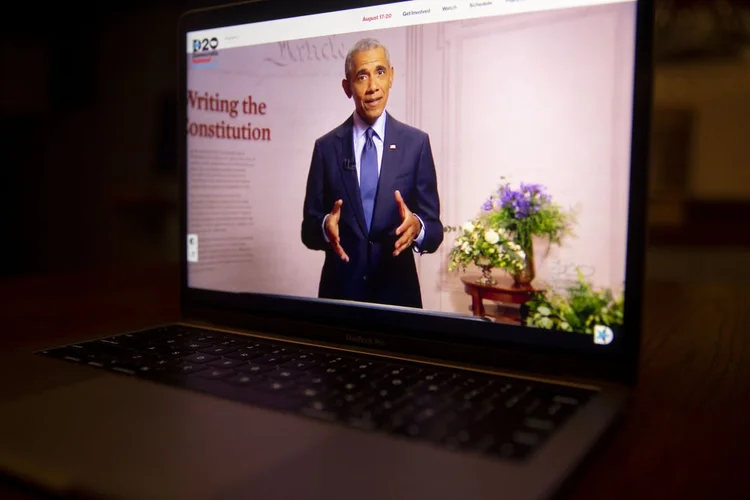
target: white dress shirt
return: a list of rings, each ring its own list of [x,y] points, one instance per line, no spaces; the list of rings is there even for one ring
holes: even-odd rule
[[[366,131],[370,127],[355,111],[353,114],[353,122],[352,135],[358,183],[360,182],[360,175],[361,157],[364,146],[366,142]],[[373,131],[373,141],[377,151],[378,179],[380,174],[383,156],[385,131],[387,116],[385,110],[372,125]],[[424,223],[418,215],[414,214],[420,222],[421,226],[420,233],[414,241],[417,251],[424,238],[425,233],[424,228]],[[326,242],[329,241],[325,231],[325,222],[328,216],[323,218],[323,232]]]

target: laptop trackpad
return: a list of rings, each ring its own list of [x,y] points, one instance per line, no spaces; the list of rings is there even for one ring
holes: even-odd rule
[[[284,464],[318,446],[344,430],[293,416],[273,412],[151,383],[108,375],[0,405],[0,467],[46,485],[66,489],[79,489],[104,495],[131,498],[213,498],[236,490],[239,485],[263,479],[267,474],[284,470]]]

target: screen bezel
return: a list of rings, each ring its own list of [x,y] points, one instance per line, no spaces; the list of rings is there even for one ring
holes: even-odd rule
[[[626,265],[624,298],[626,304],[624,322],[613,343],[607,346],[593,344],[587,335],[560,335],[546,330],[446,317],[436,314],[388,311],[364,304],[352,307],[323,300],[252,294],[239,294],[188,288],[187,283],[188,264],[183,240],[187,232],[186,166],[187,134],[178,134],[178,156],[180,176],[180,280],[181,308],[183,317],[218,325],[253,330],[267,330],[279,334],[341,344],[363,345],[394,353],[403,353],[509,369],[517,369],[577,377],[593,377],[629,384],[636,383],[642,319],[642,297],[645,250],[647,171],[652,79],[652,38],[653,6],[651,0],[637,0],[629,199]],[[178,33],[178,131],[187,121],[187,104],[186,37],[188,32],[225,26],[307,15],[398,2],[378,0],[339,0],[318,5],[308,2],[265,0],[188,11],[180,17]]]

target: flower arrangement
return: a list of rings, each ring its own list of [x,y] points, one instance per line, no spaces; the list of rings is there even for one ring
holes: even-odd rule
[[[551,291],[537,293],[533,299],[523,306],[528,309],[525,320],[525,325],[554,330],[573,331],[592,334],[596,325],[602,325],[611,327],[622,325],[624,316],[624,299],[622,295],[617,296],[609,289],[597,290],[588,282],[584,278],[579,269],[577,283],[567,288],[564,293]]]
[[[512,275],[517,286],[528,285],[535,277],[533,240],[534,236],[547,239],[550,244],[560,244],[565,237],[571,234],[571,229],[575,221],[574,212],[565,210],[554,202],[543,185],[521,183],[518,189],[511,188],[510,183],[504,182],[486,200],[481,206],[481,214],[459,228],[447,226],[446,231],[461,231],[450,254],[449,270],[460,268],[465,271],[467,264],[472,263],[482,268],[483,283],[495,283],[488,275],[492,268],[500,268]]]
[[[565,210],[557,203],[553,202],[552,197],[546,191],[546,187],[540,184],[527,184],[522,182],[516,190],[507,182],[500,185],[496,192],[491,194],[482,205],[482,209],[493,225],[504,229],[512,234],[514,240],[526,254],[526,267],[513,277],[517,284],[528,284],[534,279],[535,273],[534,266],[533,237],[546,239],[551,244],[560,245],[565,237],[572,235],[572,227],[575,221],[575,214],[570,210]]]
[[[525,254],[519,245],[512,240],[512,236],[504,229],[493,224],[487,216],[480,216],[466,223],[459,228],[446,228],[450,230],[461,231],[449,255],[449,270],[454,271],[458,269],[465,271],[469,264],[474,264],[482,269],[482,277],[479,281],[487,284],[492,284],[496,281],[491,277],[491,270],[495,268],[504,269],[512,273],[521,271],[525,264]]]
[[[520,183],[519,189],[514,189],[507,183],[501,185],[496,192],[489,197],[482,206],[483,211],[490,213],[490,218],[500,226],[514,233],[517,241],[523,248],[531,248],[531,236],[546,238],[552,244],[561,244],[563,237],[570,234],[574,218],[572,211],[564,211],[559,204],[553,202],[544,185]]]

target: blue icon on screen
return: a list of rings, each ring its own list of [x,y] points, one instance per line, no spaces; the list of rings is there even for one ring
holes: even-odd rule
[[[595,325],[594,330],[594,343],[602,345],[610,344],[613,340],[614,336],[612,329],[607,326],[601,325]]]

